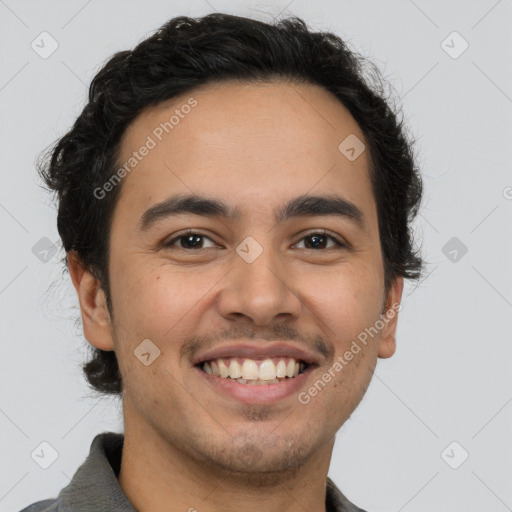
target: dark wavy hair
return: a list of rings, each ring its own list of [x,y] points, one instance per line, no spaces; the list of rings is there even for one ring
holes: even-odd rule
[[[342,39],[329,32],[311,32],[302,19],[293,16],[270,24],[242,17],[213,12],[201,18],[177,17],[171,19],[133,49],[114,54],[92,80],[86,104],[70,131],[54,144],[36,165],[47,188],[56,194],[58,199],[57,227],[65,250],[64,270],[68,270],[67,253],[74,250],[84,266],[100,281],[111,315],[112,306],[109,288],[108,263],[110,226],[121,184],[100,200],[92,192],[112,177],[118,165],[117,159],[122,137],[127,127],[141,111],[204,84],[233,80],[255,82],[279,80],[318,85],[335,95],[350,112],[365,136],[371,164],[370,175],[377,208],[385,276],[386,292],[396,276],[417,280],[422,275],[423,263],[418,251],[414,250],[411,223],[418,211],[422,193],[422,183],[412,148],[413,142],[398,117],[400,113],[386,95],[381,76],[376,66],[350,49]],[[82,365],[88,384],[100,394],[122,395],[122,381],[115,352],[101,350],[89,345],[93,357]]]

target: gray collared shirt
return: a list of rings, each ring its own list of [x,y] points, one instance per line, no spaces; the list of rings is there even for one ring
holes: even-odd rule
[[[119,433],[105,432],[95,436],[91,445],[90,452],[85,461],[76,471],[69,485],[62,489],[57,498],[40,501],[26,507],[21,512],[137,512],[132,504],[124,493],[117,479],[120,469],[124,435]],[[326,504],[326,512],[366,512],[351,503],[337,488],[331,480],[327,477]]]

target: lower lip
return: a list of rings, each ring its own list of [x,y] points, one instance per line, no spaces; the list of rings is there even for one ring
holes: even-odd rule
[[[246,404],[267,404],[276,402],[299,392],[300,388],[304,386],[309,375],[314,369],[314,365],[309,365],[304,372],[293,378],[288,378],[276,384],[254,385],[241,384],[232,379],[219,377],[207,373],[198,367],[194,368],[206,382],[210,384],[217,390],[233,397]]]

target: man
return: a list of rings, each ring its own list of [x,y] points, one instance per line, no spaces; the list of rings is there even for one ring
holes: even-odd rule
[[[310,32],[300,19],[291,18],[272,25],[224,14],[212,14],[199,19],[180,17],[171,20],[133,50],[117,53],[92,80],[88,102],[71,131],[59,141],[41,172],[49,188],[59,194],[58,228],[67,254],[66,262],[79,299],[85,337],[93,348],[93,358],[83,368],[93,389],[122,397],[125,435],[106,432],[95,436],[89,456],[57,498],[35,503],[25,511],[267,511],[359,511],[327,476],[336,433],[360,403],[372,377],[378,358],[392,357],[404,278],[418,278],[423,263],[414,250],[409,229],[421,199],[421,181],[403,128],[381,94],[364,81],[359,60],[332,34]]]

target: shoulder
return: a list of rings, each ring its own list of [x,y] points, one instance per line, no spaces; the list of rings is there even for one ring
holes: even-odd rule
[[[354,505],[339,489],[328,476],[327,481],[326,508],[327,512],[368,512]]]
[[[32,504],[21,510],[20,512],[59,512],[58,503],[58,499],[47,499],[45,500],[39,501]]]

